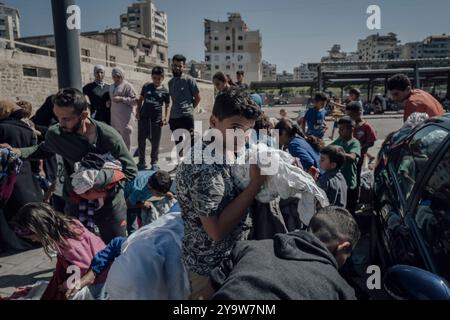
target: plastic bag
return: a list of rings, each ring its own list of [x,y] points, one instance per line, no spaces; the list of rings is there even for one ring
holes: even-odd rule
[[[131,235],[122,246],[122,253],[111,266],[105,285],[106,290],[111,300],[172,300],[187,299],[190,293],[190,287],[186,270],[182,262],[182,238],[184,234],[184,227],[180,212],[171,212],[161,217],[153,223],[142,228]]]

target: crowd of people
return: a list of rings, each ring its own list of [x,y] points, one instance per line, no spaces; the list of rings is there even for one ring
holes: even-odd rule
[[[298,176],[309,190],[323,190],[329,205],[323,206],[313,199],[311,217],[307,223],[290,224],[288,220],[298,218],[298,200],[276,198],[269,203],[257,204],[256,197],[271,181],[257,164],[247,166],[248,183],[243,188],[233,175],[233,167],[241,164],[179,161],[175,177],[159,168],[158,157],[162,126],[169,125],[171,130],[184,129],[192,133],[175,142],[180,144],[185,138],[194,142],[194,111],[202,100],[195,79],[184,73],[186,57],[174,55],[171,77],[167,89],[163,84],[165,70],[156,66],[151,72],[151,82],[144,84],[139,95],[125,77],[124,71],[118,67],[112,70],[113,85],[104,83],[105,68],[99,65],[94,68],[95,81],[86,85],[82,92],[72,88],[62,89],[48,99],[32,118],[30,105],[24,102],[0,101],[0,147],[2,151],[2,194],[12,190],[10,197],[2,203],[1,227],[2,246],[23,250],[41,245],[48,256],[57,255],[56,270],[41,299],[71,299],[87,288],[92,299],[146,299],[356,299],[355,292],[340,272],[359,240],[360,232],[356,219],[362,166],[373,158],[368,152],[377,139],[376,130],[363,117],[363,108],[358,89],[350,90],[351,102],[345,105],[332,100],[334,106],[343,110],[336,122],[339,137],[326,147],[323,140],[327,129],[324,109],[329,100],[323,92],[315,93],[314,104],[299,121],[292,121],[283,109],[277,121],[271,121],[261,109],[262,101],[248,91],[243,72],[239,71],[235,82],[221,71],[212,78],[217,91],[209,126],[225,136],[228,130],[267,129],[266,134],[271,139],[259,140],[274,149],[272,130],[278,130],[278,146],[287,153],[292,165],[306,173]],[[407,76],[395,75],[388,83],[392,98],[405,104],[405,117],[416,111],[428,113],[430,117],[443,115],[443,108],[424,91],[412,88]],[[260,141],[246,141],[244,145],[227,145],[224,138],[214,156],[223,158]],[[82,285],[74,289],[67,284],[69,266],[79,267]],[[138,129],[138,164],[133,158],[130,147],[136,120]],[[262,210],[269,210],[267,229],[255,236],[255,225],[261,225]],[[146,139],[152,144],[150,169],[146,162]],[[202,150],[207,150],[214,141],[202,141]],[[295,210],[289,210],[285,201],[293,200]],[[290,187],[287,177],[281,184]],[[275,228],[275,218],[282,228]]]

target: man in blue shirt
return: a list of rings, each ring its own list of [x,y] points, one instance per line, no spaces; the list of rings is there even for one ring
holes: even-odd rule
[[[172,180],[168,172],[164,171],[154,171],[148,170],[146,171],[139,171],[136,178],[125,186],[124,191],[126,201],[128,209],[127,212],[127,229],[129,235],[136,230],[136,220],[142,209],[150,209],[152,206],[152,202],[148,200],[154,196],[159,197],[166,196],[173,197],[173,194],[167,192],[171,191]]]
[[[315,94],[314,103],[314,107],[307,110],[306,114],[301,120],[301,127],[303,132],[306,132],[307,135],[311,135],[316,137],[322,140],[327,129],[325,122],[325,117],[326,113],[325,106],[328,100],[327,96],[321,92]],[[305,131],[305,127],[307,127],[307,131]]]

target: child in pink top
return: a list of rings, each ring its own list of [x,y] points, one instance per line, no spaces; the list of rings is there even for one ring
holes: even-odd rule
[[[35,242],[41,243],[46,254],[50,257],[52,252],[57,252],[57,260],[56,269],[48,286],[41,299],[44,300],[63,300],[67,299],[71,288],[74,284],[73,280],[76,273],[73,269],[78,268],[81,279],[88,271],[93,257],[106,246],[101,239],[89,231],[77,220],[65,216],[54,211],[52,207],[44,203],[30,203],[21,208],[17,216],[16,223],[16,231],[18,235],[29,239]],[[90,289],[92,295],[96,298],[100,298],[101,290],[106,279],[107,271],[106,271],[98,277]],[[68,269],[71,265],[72,269]]]

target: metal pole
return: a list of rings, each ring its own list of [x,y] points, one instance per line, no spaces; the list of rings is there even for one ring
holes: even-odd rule
[[[418,65],[416,65],[414,66],[415,78],[415,88],[418,89],[420,88],[420,74],[419,70]]]
[[[450,74],[448,75],[447,84],[447,89],[446,98],[449,99],[450,99]]]
[[[69,7],[75,5],[75,0],[51,0],[52,8],[56,53],[58,76],[58,82],[59,88],[76,88],[82,90],[80,51],[79,38],[80,30],[76,27],[70,24],[68,20],[73,19],[74,15],[79,14],[73,11],[67,12]]]
[[[318,86],[318,90],[320,93],[323,89],[323,78],[321,65],[318,65],[317,69],[318,75],[317,82],[318,80],[317,88]]]

